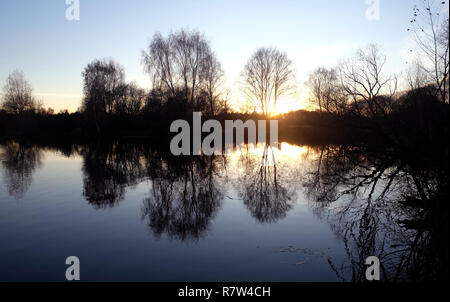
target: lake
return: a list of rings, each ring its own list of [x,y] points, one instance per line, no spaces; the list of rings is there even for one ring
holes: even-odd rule
[[[53,144],[7,141],[0,144],[0,281],[65,281],[66,257],[79,256],[81,281],[365,281],[366,257],[377,256],[382,264],[382,279],[388,281],[408,281],[435,277],[440,274],[439,265],[448,254],[448,247],[439,244],[449,231],[443,231],[448,224],[437,209],[440,200],[448,196],[448,178],[439,166],[405,157],[393,150],[373,150],[364,145],[300,145],[284,142],[277,147],[242,145],[226,155],[173,157],[167,149],[142,143],[120,142],[81,144]],[[432,227],[423,228],[419,223],[434,221]],[[419,204],[430,200],[427,204],[438,204],[433,209]]]

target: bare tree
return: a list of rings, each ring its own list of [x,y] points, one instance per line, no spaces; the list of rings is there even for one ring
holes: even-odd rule
[[[114,103],[114,113],[121,115],[134,115],[139,113],[143,107],[145,100],[147,96],[145,90],[141,88],[139,88],[137,84],[133,82],[134,83],[120,85],[117,89],[118,90],[117,94],[118,96]]]
[[[119,98],[119,89],[124,83],[124,71],[122,66],[110,59],[111,60],[96,60],[90,63],[84,70],[82,74],[84,83],[83,84],[84,97],[82,106],[85,112],[92,114],[98,133],[100,133],[100,119],[103,114],[113,111],[115,101]]]
[[[359,49],[354,57],[341,63],[338,68],[342,87],[348,97],[353,103],[353,107],[356,113],[370,116],[385,115],[389,113],[391,109],[390,105],[385,100],[391,100],[397,91],[397,75],[386,75],[384,72],[384,66],[386,62],[386,56],[379,51],[377,46],[373,44],[369,44],[366,48]],[[359,104],[361,100],[365,104]]]
[[[224,109],[225,105],[227,91],[224,87],[224,73],[222,67],[220,63],[214,55],[210,55],[205,58],[201,67],[201,72],[200,76],[202,85],[201,89],[203,93],[206,97],[209,109],[209,113],[213,115],[217,114],[220,110]]]
[[[406,79],[408,83],[410,89],[418,89],[427,85],[431,82],[432,82],[432,79],[430,79],[430,75],[428,71],[423,67],[420,61],[416,60],[411,65],[410,63],[406,73]]]
[[[420,6],[413,7],[413,17],[410,21],[412,27],[407,30],[413,32],[415,41],[419,49],[419,55],[421,59],[420,64],[421,68],[427,73],[436,87],[437,92],[442,102],[449,103],[449,21],[448,16],[445,16],[444,9],[449,7],[446,1],[426,0],[422,0]]]
[[[135,82],[128,84],[128,90],[127,97],[128,95],[127,108],[127,113],[130,114],[138,114],[141,110],[143,108],[146,97],[146,91],[138,86]]]
[[[296,86],[295,74],[292,61],[288,58],[286,54],[274,48],[259,48],[253,55],[247,63],[241,75],[243,86],[243,90],[250,102],[261,109],[265,116],[270,117],[276,110],[276,106],[281,96],[287,95],[293,92]]]
[[[338,78],[336,69],[332,68],[318,67],[309,76],[306,85],[310,88],[314,103],[318,106],[321,113],[323,110],[330,113],[340,113],[346,110],[346,99],[344,95],[343,90]]]
[[[19,70],[14,70],[8,77],[4,86],[3,91],[3,100],[2,105],[3,109],[10,113],[17,114],[21,114],[26,111],[35,111],[39,105],[34,98],[32,94],[32,89],[30,84],[25,78],[23,71]]]
[[[160,33],[156,33],[153,38],[148,48],[149,48],[148,53],[144,51],[142,53],[142,62],[147,73],[151,75],[152,79],[153,89],[163,89],[169,92],[173,95],[175,95],[175,89],[178,81],[173,59],[175,55],[168,39],[164,38]]]
[[[159,33],[155,34],[150,44],[147,52],[143,51],[143,63],[145,70],[152,78],[153,88],[162,90],[168,92],[170,96],[175,96],[182,90],[186,104],[190,103],[193,107],[197,97],[201,91],[202,86],[210,88],[210,95],[216,94],[214,90],[219,84],[222,78],[220,65],[211,49],[209,43],[203,35],[197,31],[188,31],[183,29],[171,34],[166,38]],[[209,80],[209,84],[204,82]]]

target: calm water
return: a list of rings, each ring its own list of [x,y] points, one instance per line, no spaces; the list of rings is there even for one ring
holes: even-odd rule
[[[226,156],[174,157],[159,148],[137,144],[111,144],[50,146],[7,142],[0,146],[0,281],[65,281],[65,258],[74,254],[81,259],[81,281],[363,281],[365,268],[364,259],[371,255],[379,256],[385,265],[385,279],[407,280],[420,263],[399,261],[409,253],[422,253],[417,248],[423,240],[426,245],[430,238],[417,237],[418,232],[398,222],[416,214],[401,207],[399,201],[405,194],[414,195],[417,190],[408,175],[408,169],[394,161],[389,163],[353,146],[299,146],[283,143],[277,148],[245,146]],[[381,161],[384,170],[377,170]]]

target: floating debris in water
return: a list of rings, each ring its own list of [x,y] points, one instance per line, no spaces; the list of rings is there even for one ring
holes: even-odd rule
[[[301,253],[313,255],[314,253],[313,251],[307,248],[297,248],[291,245],[288,246],[288,247],[280,249],[280,252],[301,252]]]

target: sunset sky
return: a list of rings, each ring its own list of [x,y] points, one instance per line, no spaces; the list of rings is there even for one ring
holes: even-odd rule
[[[380,0],[380,20],[370,20],[366,19],[366,10],[373,4],[367,4],[365,0],[338,1],[332,0],[302,1],[229,0],[157,1],[140,0],[132,1],[81,0],[80,21],[69,21],[65,19],[66,0],[50,0],[44,1],[24,0],[2,1],[0,15],[0,84],[2,88],[9,73],[16,69],[21,69],[32,84],[36,96],[44,101],[44,107],[51,107],[57,111],[66,108],[73,112],[80,105],[82,94],[82,70],[92,59],[112,57],[125,67],[127,81],[135,81],[145,88],[149,88],[150,82],[141,65],[141,54],[156,31],[166,34],[181,28],[197,29],[204,33],[221,62],[225,72],[228,86],[233,92],[234,100],[239,98],[237,80],[239,73],[254,50],[262,46],[273,46],[286,52],[295,63],[300,90],[298,99],[292,99],[280,110],[295,109],[305,106],[306,90],[302,85],[311,71],[319,65],[329,66],[354,53],[356,49],[370,43],[376,43],[387,56],[387,71],[400,72],[405,69],[411,41],[406,30],[416,1],[410,0],[392,1]]]

